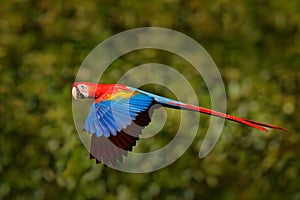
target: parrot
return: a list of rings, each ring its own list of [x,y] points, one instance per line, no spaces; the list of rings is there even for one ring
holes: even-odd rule
[[[110,164],[114,165],[123,162],[123,157],[126,157],[136,144],[143,129],[150,123],[154,110],[160,107],[164,107],[198,112],[232,121],[237,122],[268,133],[268,128],[285,131],[289,131],[286,128],[241,118],[205,108],[177,101],[132,87],[121,84],[103,84],[91,82],[74,82],[72,85],[72,96],[74,100],[87,99],[94,99],[85,122],[83,130],[91,134],[90,159],[95,159],[97,164],[101,163],[106,166]]]

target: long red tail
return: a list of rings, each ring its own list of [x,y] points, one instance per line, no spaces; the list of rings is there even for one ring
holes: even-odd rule
[[[288,129],[277,126],[272,125],[254,121],[237,117],[219,112],[215,111],[205,108],[192,105],[188,104],[185,104],[180,106],[181,108],[194,111],[198,111],[198,112],[214,116],[227,119],[233,121],[249,126],[263,131],[266,132],[268,132],[268,130],[264,127],[286,131],[287,133]]]
[[[163,106],[169,107],[177,109],[183,109],[192,111],[196,111],[202,113],[215,116],[233,121],[252,127],[260,130],[265,132],[269,132],[268,131],[265,127],[285,131],[287,132],[289,130],[284,128],[272,125],[254,121],[237,117],[226,114],[212,110],[205,108],[196,106],[189,104],[184,103],[177,101],[164,97],[149,93],[138,89],[132,88],[130,88],[150,96],[154,98],[156,102],[162,105]]]

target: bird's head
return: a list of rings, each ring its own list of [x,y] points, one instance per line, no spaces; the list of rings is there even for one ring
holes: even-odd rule
[[[86,82],[76,82],[72,84],[72,95],[75,100],[83,99],[88,98],[95,98],[95,94],[97,86],[97,84],[96,83]]]

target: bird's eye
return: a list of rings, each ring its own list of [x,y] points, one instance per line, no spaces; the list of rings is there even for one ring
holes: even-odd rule
[[[85,89],[86,88],[85,85],[80,85],[80,86],[81,89]]]

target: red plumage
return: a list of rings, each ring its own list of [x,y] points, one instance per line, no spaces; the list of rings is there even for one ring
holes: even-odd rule
[[[91,141],[91,158],[95,158],[97,163],[102,163],[106,164],[110,162],[115,165],[117,161],[122,162],[123,156],[127,156],[127,152],[132,150],[132,147],[136,145],[143,128],[149,124],[153,113],[153,109],[150,109],[152,105],[157,104],[167,107],[186,110],[194,111],[222,118],[233,121],[267,132],[266,128],[279,129],[277,130],[289,131],[286,129],[281,127],[254,121],[233,116],[205,108],[184,103],[156,95],[134,88],[118,84],[101,84],[86,82],[73,82],[72,94],[75,99],[91,98],[96,99],[87,118],[85,126],[85,130],[93,134]]]

